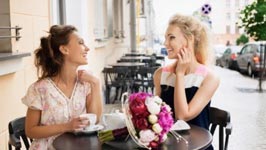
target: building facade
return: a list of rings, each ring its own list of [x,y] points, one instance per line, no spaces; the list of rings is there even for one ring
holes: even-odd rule
[[[8,72],[4,72],[0,76],[0,84],[1,88],[0,93],[0,150],[6,150],[8,141],[8,122],[16,118],[26,115],[26,105],[22,104],[21,99],[25,94],[30,84],[31,84],[37,80],[36,71],[34,64],[34,50],[39,47],[41,37],[46,35],[50,25],[64,23],[71,24],[77,27],[81,35],[90,49],[88,56],[89,64],[83,67],[92,71],[98,76],[103,78],[102,71],[107,64],[116,62],[117,59],[130,50],[129,22],[129,6],[126,0],[118,0],[114,1],[110,0],[91,0],[87,1],[81,0],[57,0],[59,1],[51,0],[0,0],[0,10],[1,8],[2,4],[8,4],[8,15],[9,19],[5,19],[10,22],[11,27],[17,26],[21,27],[20,34],[21,38],[17,41],[12,38],[11,43],[12,47],[9,49],[9,53],[30,53],[32,56],[23,57],[19,63],[11,63],[11,68],[21,64],[21,68]],[[3,58],[0,62],[0,66],[7,66],[5,64],[11,62],[11,60]],[[0,51],[0,56],[7,54]],[[1,20],[6,16],[0,14]],[[3,71],[4,67],[1,67],[0,70]],[[3,14],[7,14],[5,11]]]

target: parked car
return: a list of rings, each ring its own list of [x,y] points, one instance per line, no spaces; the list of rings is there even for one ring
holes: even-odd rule
[[[217,66],[221,66],[221,64],[220,59],[227,47],[224,45],[214,45],[213,49],[215,54],[216,64]]]
[[[238,66],[240,71],[246,71],[249,76],[256,75],[258,74],[263,66],[261,66],[260,62],[264,62],[263,59],[264,54],[265,50],[265,49],[261,47],[262,41],[257,41],[259,42],[251,42],[244,45],[239,54],[237,58],[236,59]]]
[[[236,59],[242,47],[243,46],[228,46],[223,54],[220,59],[220,65],[223,67],[230,68],[228,69],[233,69],[237,70],[238,69],[238,65],[237,64]]]

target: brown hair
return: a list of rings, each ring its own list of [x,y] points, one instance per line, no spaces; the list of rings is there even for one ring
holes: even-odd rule
[[[187,16],[178,14],[176,14],[170,19],[169,24],[170,25],[174,25],[178,26],[183,34],[187,40],[192,38],[193,36],[194,38],[194,52],[196,56],[197,61],[202,64],[207,64],[208,59],[209,55],[210,42],[209,39],[206,26],[201,23],[200,21],[195,18],[191,16]]]
[[[35,65],[37,68],[37,75],[39,79],[42,79],[46,77],[52,77],[58,75],[64,62],[64,58],[62,53],[60,52],[59,48],[61,45],[65,45],[69,43],[69,37],[73,32],[78,30],[73,26],[69,25],[54,25],[50,27],[49,34],[47,37],[42,37],[40,40],[40,47],[34,51],[35,55]]]

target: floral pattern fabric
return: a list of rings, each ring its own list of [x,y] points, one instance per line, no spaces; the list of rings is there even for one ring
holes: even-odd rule
[[[77,117],[81,114],[86,113],[86,99],[87,95],[91,92],[91,88],[89,83],[82,83],[77,81],[73,90],[70,98],[67,97],[55,84],[50,78],[46,78],[32,84],[29,88],[26,94],[22,99],[22,102],[27,106],[32,109],[41,110],[41,116],[40,125],[50,125],[66,123],[73,119],[73,118]],[[52,142],[58,135],[47,138],[39,139],[34,139],[31,145],[30,150],[53,150]]]

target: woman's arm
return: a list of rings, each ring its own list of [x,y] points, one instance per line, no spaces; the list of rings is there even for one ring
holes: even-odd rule
[[[82,81],[89,82],[91,86],[91,92],[86,98],[86,105],[87,113],[95,113],[97,116],[97,121],[98,123],[102,114],[103,108],[102,98],[101,89],[101,84],[99,79],[87,71],[83,70],[79,70],[78,73],[78,77],[80,81]]]
[[[154,84],[155,88],[155,95],[160,96],[161,96],[161,91],[160,82],[162,70],[161,66],[160,68],[159,68],[154,72],[153,79]]]
[[[195,63],[196,60],[193,53],[192,49],[184,48],[177,54],[176,70],[176,80],[174,94],[174,101],[175,115],[176,119],[181,119],[187,121],[192,119],[196,117],[203,109],[208,103],[215,92],[219,84],[219,79],[214,74],[214,73],[209,70],[205,78],[197,91],[188,105],[185,90],[185,84],[184,77],[186,72],[189,72],[189,68],[193,65],[196,66],[197,63]]]
[[[209,71],[195,95],[193,97],[189,104],[187,102],[185,91],[184,79],[184,75],[182,74],[177,74],[174,98],[175,111],[176,119],[181,119],[187,121],[192,119],[196,117],[203,109],[209,102],[218,87],[219,83],[219,79],[218,77],[214,75],[214,73]]]
[[[50,125],[42,125],[40,124],[41,118],[41,110],[36,110],[28,108],[26,117],[25,128],[26,135],[31,138],[36,139],[41,138],[45,138],[59,134],[66,132],[71,132],[77,129],[83,128],[87,126],[88,122],[87,123],[83,123],[82,120],[85,118],[76,118],[69,122],[64,124]]]
[[[102,114],[103,108],[101,92],[100,87],[100,83],[99,81],[95,83],[92,83],[91,86],[91,92],[87,97],[86,104],[87,112],[90,113],[95,113],[97,116],[97,121],[98,123]]]

